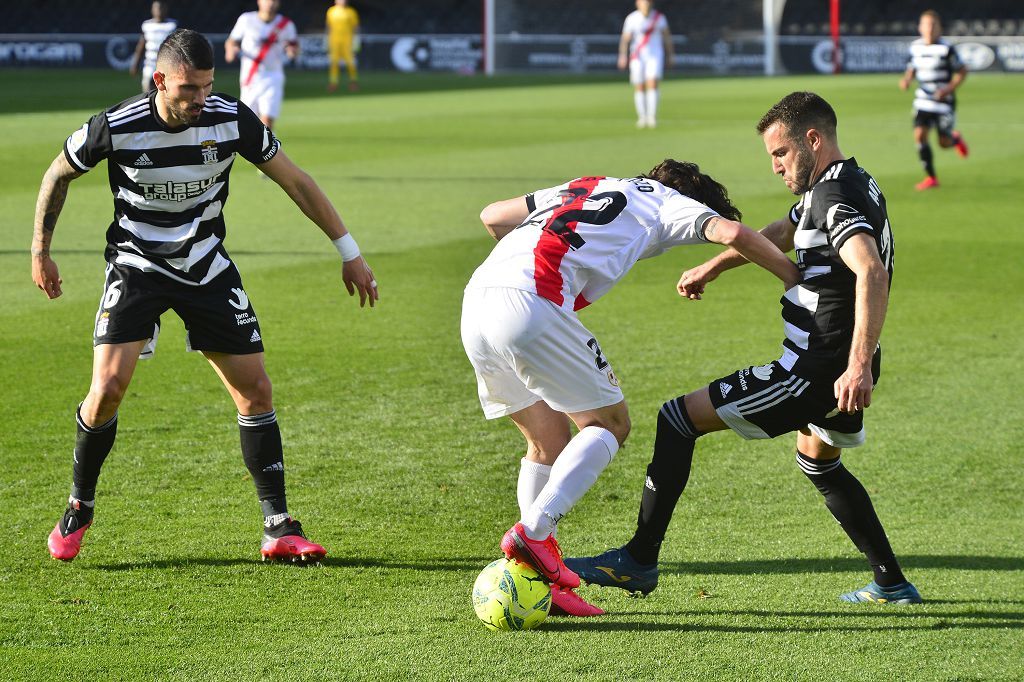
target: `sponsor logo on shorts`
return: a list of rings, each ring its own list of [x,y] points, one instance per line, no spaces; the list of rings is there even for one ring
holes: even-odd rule
[[[733,388],[733,386],[725,382],[720,382],[720,389],[722,397],[724,399]]]
[[[619,382],[616,376],[613,371],[609,369],[607,375],[609,381],[611,385],[617,387],[619,386]]]
[[[752,368],[752,372],[754,376],[763,381],[767,381],[770,379],[773,369],[773,365],[769,363],[765,365]]]
[[[110,314],[104,311],[100,316],[96,326],[96,336],[99,337],[105,336],[108,330],[109,320]]]
[[[650,476],[647,476],[645,480],[645,487],[653,492],[657,492],[657,488]]]
[[[235,314],[236,326],[242,326],[256,323],[257,319],[254,315],[250,315],[250,314],[248,312]]]
[[[744,369],[737,372],[737,374],[740,386],[743,391],[748,391],[748,386],[746,380],[746,376],[750,374],[749,369]]]
[[[261,341],[261,337],[258,331],[259,330],[254,329],[251,337],[250,338],[250,342],[253,343]]]
[[[249,300],[246,294],[242,288],[232,288],[231,291],[237,297],[237,301],[230,299],[228,301],[231,306],[239,310],[246,310],[249,306]]]

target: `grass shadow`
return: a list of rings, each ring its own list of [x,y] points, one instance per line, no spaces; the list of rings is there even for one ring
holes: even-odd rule
[[[768,574],[789,574],[839,572],[857,572],[865,569],[864,557],[834,557],[830,558],[799,558],[710,562],[662,562],[659,567],[661,574],[745,575]],[[898,558],[903,569],[948,569],[978,571],[1024,571],[1024,557],[936,555],[902,555]]]

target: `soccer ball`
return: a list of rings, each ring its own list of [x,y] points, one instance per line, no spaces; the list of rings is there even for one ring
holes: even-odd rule
[[[542,576],[529,566],[502,558],[489,563],[475,580],[472,593],[475,612],[487,628],[493,630],[526,630],[538,627],[547,617],[551,604],[550,586]]]

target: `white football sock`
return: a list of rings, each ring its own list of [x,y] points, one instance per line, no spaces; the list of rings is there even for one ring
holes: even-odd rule
[[[517,486],[517,498],[522,517],[525,516],[535,500],[548,481],[551,473],[552,466],[529,460],[524,457],[521,461],[521,466]]]
[[[654,122],[656,119],[659,95],[659,89],[646,89],[646,109],[648,122]]]
[[[527,536],[535,540],[542,540],[554,531],[557,523],[583,496],[596,481],[599,475],[612,460],[619,447],[616,439],[610,431],[596,426],[588,426],[581,430],[562,451],[551,468],[549,480],[522,520]]]
[[[634,90],[634,100],[636,112],[637,112],[638,120],[643,120],[646,118],[645,101],[645,93],[642,91]]]

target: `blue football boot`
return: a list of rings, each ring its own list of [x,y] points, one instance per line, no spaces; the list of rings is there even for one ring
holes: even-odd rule
[[[868,602],[873,603],[908,604],[918,604],[924,602],[915,586],[908,581],[891,588],[883,588],[873,581],[864,587],[858,590],[840,595],[840,600],[847,602],[860,603]]]
[[[565,558],[565,564],[583,580],[589,583],[607,587],[615,587],[634,593],[648,594],[656,588],[658,581],[658,571],[657,564],[645,565],[637,563],[624,547],[622,548],[610,549],[596,557]]]

